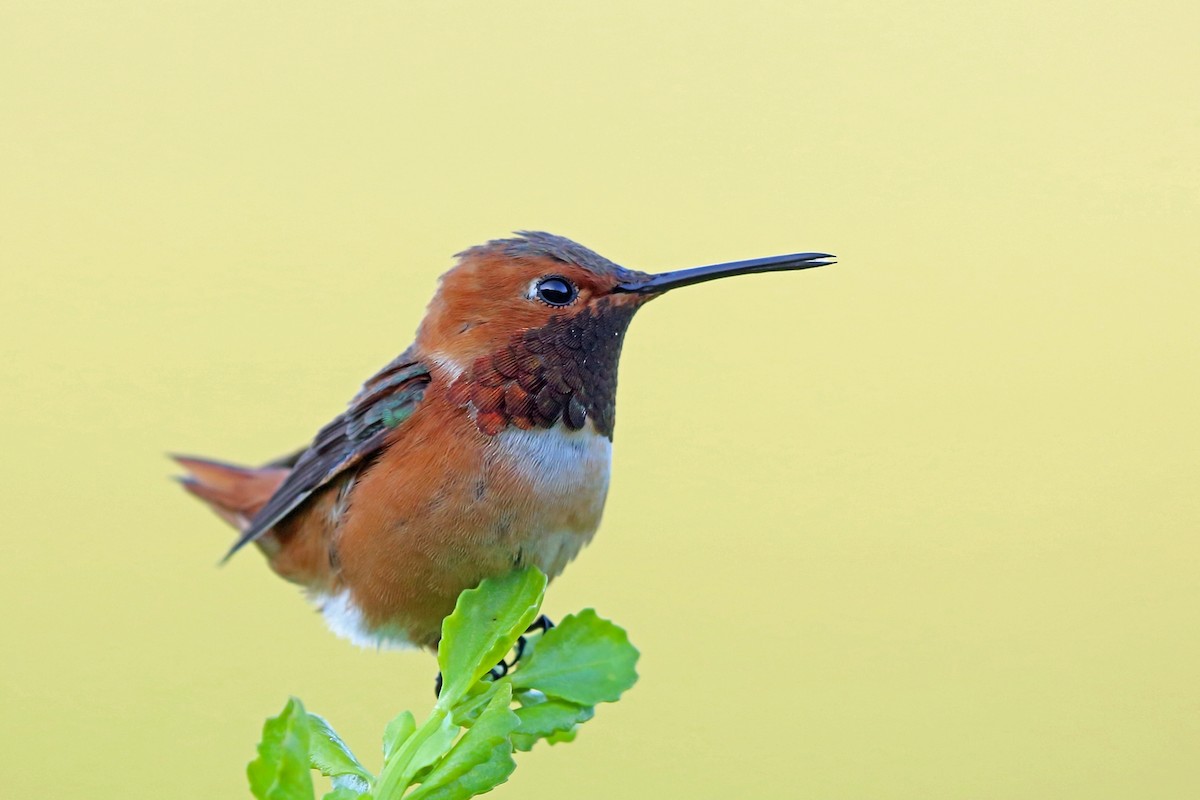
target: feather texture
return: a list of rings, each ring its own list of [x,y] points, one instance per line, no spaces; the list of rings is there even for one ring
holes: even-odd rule
[[[316,491],[347,471],[374,456],[384,444],[387,434],[404,422],[418,405],[430,380],[429,369],[407,351],[368,380],[344,412],[320,430],[312,443],[296,460],[290,474],[270,499],[253,518],[243,534],[228,552],[226,559],[276,525],[303,504]]]

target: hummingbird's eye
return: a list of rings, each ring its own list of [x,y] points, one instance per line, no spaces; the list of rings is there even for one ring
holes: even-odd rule
[[[560,276],[551,276],[541,279],[537,284],[535,290],[536,297],[543,302],[552,306],[567,306],[578,296],[578,289],[568,280]]]

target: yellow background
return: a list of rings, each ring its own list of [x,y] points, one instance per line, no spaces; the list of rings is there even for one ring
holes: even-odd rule
[[[839,255],[836,268],[707,284],[653,303],[634,323],[625,347],[612,491],[601,535],[549,594],[553,616],[590,605],[625,625],[643,652],[640,684],[617,706],[603,708],[574,745],[532,752],[498,797],[1108,798],[1200,796],[1198,380],[1200,65],[1195,2],[662,3],[658,2],[49,3],[6,0],[0,6],[0,219],[4,529],[0,544],[4,795],[14,797],[240,797],[261,721],[294,693],[333,722],[373,767],[384,722],[401,708],[428,709],[434,665],[426,654],[360,651],[326,632],[317,616],[251,552],[217,570],[232,533],[166,479],[168,449],[254,462],[288,452],[337,412],[363,379],[405,346],[452,252],[521,227],[562,232],[629,266],[654,270],[817,248]]]

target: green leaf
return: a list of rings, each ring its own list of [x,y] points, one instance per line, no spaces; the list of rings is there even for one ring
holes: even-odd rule
[[[552,746],[556,744],[573,742],[576,738],[579,730],[579,725],[571,729],[557,732],[543,739],[514,732],[510,738],[513,743],[514,749],[521,752],[529,752],[538,741],[543,741]]]
[[[486,793],[507,780],[517,766],[511,755],[512,747],[507,741],[496,746],[486,761],[475,766],[453,783],[426,790],[422,788],[409,795],[405,800],[462,800]]]
[[[515,732],[509,736],[511,744],[514,751],[523,752],[527,752],[533,749],[534,745],[539,741],[538,737],[525,735]]]
[[[409,776],[413,776],[435,763],[447,754],[460,731],[459,726],[455,725],[447,714],[440,721],[438,726],[420,745],[412,755],[405,771]]]
[[[432,766],[450,750],[460,731],[460,727],[452,722],[449,711],[435,705],[434,710],[421,726],[413,730],[412,714],[405,712],[389,723],[384,743],[385,751],[385,762],[374,788],[374,795],[382,800],[398,800],[418,775]]]
[[[483,712],[451,750],[425,777],[420,787],[410,795],[411,800],[465,798],[487,791],[505,780],[516,766],[511,757],[512,747],[507,738],[519,723],[518,716],[509,708],[512,698],[512,688],[505,682],[499,688]]]
[[[331,791],[323,795],[322,800],[367,800],[372,796],[366,791],[361,791],[346,785],[336,787]]]
[[[470,727],[479,716],[486,708],[501,684],[509,683],[503,679],[498,681],[492,681],[482,680],[475,683],[454,706],[451,710],[453,721],[461,727]]]
[[[485,580],[478,587],[465,591],[459,596],[455,610],[443,623],[438,659],[443,678],[443,689],[437,705],[450,708],[486,673],[504,657],[537,615],[547,584],[546,576],[534,567]]]
[[[268,718],[264,725],[262,739],[258,746],[258,757],[248,764],[247,771],[251,792],[259,800],[313,800],[314,791],[309,764],[310,730],[306,713],[300,701],[292,697],[278,717]]]
[[[406,710],[391,720],[386,726],[383,741],[383,752],[385,761],[392,756],[416,730],[415,718],[411,711]]]
[[[551,737],[556,734],[575,730],[576,726],[590,720],[594,714],[594,708],[556,699],[552,699],[541,703],[525,706],[515,711],[520,721],[515,733],[520,735],[519,739],[514,735],[513,742],[515,747],[520,750],[528,750],[537,740]]]
[[[309,756],[310,766],[327,776],[334,777],[349,776],[357,779],[362,785],[361,791],[366,791],[374,777],[357,759],[325,719],[318,715],[310,713],[306,715],[309,729]]]
[[[551,746],[556,744],[573,742],[578,734],[578,726],[569,730],[560,731],[546,737],[545,741]]]
[[[549,696],[586,706],[615,701],[637,681],[635,667],[639,653],[630,643],[624,630],[611,622],[598,617],[593,609],[587,609],[576,615],[568,616],[557,626],[545,633],[527,662],[522,662],[511,678],[515,687],[538,690]]]

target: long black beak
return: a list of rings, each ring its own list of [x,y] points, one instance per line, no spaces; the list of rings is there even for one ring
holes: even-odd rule
[[[614,291],[644,294],[659,293],[680,287],[724,277],[765,272],[798,270],[824,266],[835,263],[832,255],[823,253],[799,253],[696,267],[651,275],[648,280],[624,282],[616,287]]]

